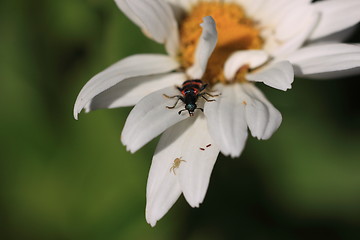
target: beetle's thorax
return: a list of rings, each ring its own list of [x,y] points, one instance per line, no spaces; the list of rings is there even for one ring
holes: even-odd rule
[[[184,100],[186,101],[184,101],[186,105],[189,104],[195,104],[198,98],[198,95],[197,95],[192,92],[193,93],[189,93],[185,95]]]

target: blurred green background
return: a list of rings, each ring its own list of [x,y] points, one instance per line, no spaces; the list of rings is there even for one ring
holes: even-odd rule
[[[262,142],[250,137],[246,148],[239,160],[220,156],[214,170],[207,195],[204,202],[199,209],[191,209],[182,197],[154,229],[147,224],[144,217],[146,179],[157,140],[153,141],[135,154],[129,154],[118,140],[127,115],[131,108],[96,111],[90,114],[81,114],[79,122],[72,118],[72,108],[76,97],[81,88],[89,78],[117,60],[135,53],[163,52],[163,47],[147,39],[118,9],[112,0],[31,0],[0,0],[0,105],[1,109],[0,126],[1,131],[0,194],[0,239],[184,239],[360,239],[360,137],[359,76],[329,81],[296,80],[291,91],[283,92],[260,86],[271,101],[283,113],[283,122],[280,128],[270,140]],[[359,35],[354,35],[351,41],[360,42]]]

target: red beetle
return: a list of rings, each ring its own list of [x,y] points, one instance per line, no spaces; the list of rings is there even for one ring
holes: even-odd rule
[[[204,84],[201,80],[197,79],[193,80],[188,80],[183,83],[181,88],[177,86],[177,88],[181,93],[183,95],[168,96],[164,94],[165,97],[170,98],[177,98],[177,100],[173,106],[167,106],[168,109],[172,109],[176,107],[176,106],[180,99],[185,104],[185,108],[179,111],[178,113],[180,116],[181,112],[182,112],[187,110],[190,116],[193,116],[196,109],[203,111],[203,109],[197,107],[196,103],[199,97],[205,98],[204,99],[209,102],[214,101],[216,100],[212,99],[208,99],[203,95],[207,95],[213,97],[220,96],[218,95],[212,95],[204,91],[206,88],[208,84]]]

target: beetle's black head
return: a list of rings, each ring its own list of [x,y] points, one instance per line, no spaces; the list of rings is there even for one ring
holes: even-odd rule
[[[203,113],[203,109],[201,108],[197,108],[197,105],[194,103],[187,103],[186,105],[185,103],[185,108],[179,111],[178,113],[180,116],[181,112],[182,112],[187,110],[190,116],[194,116],[194,111],[197,109],[201,110]]]
[[[195,110],[197,107],[198,106],[194,103],[189,103],[185,105],[185,109],[188,110],[190,116],[193,116],[193,114]]]

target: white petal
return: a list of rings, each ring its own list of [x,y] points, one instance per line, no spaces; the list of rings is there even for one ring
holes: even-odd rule
[[[246,0],[235,0],[235,2],[238,2],[240,6],[243,6],[246,11],[246,14],[250,16],[251,17],[256,17],[256,15],[260,9],[261,9],[263,5],[266,0],[250,0],[252,1]]]
[[[354,25],[360,21],[360,0],[341,0],[343,1],[335,0],[329,0],[327,1],[319,1],[314,3],[313,5],[315,9],[321,12],[321,19],[318,26],[315,29],[310,38],[313,40],[345,29]]]
[[[179,94],[179,91],[174,87],[168,87],[152,93],[145,97],[137,103],[130,113],[126,121],[121,137],[123,144],[127,146],[127,149],[133,153],[139,149],[144,145],[167,129],[167,128],[184,119],[190,116],[189,114],[184,112],[180,115],[178,113],[179,109],[183,108],[183,104],[179,100],[177,107],[174,109],[167,109],[166,106],[173,106],[177,98],[169,99],[162,95],[174,96]]]
[[[203,202],[208,186],[210,180],[210,176],[218,155],[219,149],[211,138],[209,134],[206,120],[203,114],[199,113],[195,118],[191,118],[178,124],[164,133],[163,150],[161,151],[168,153],[173,153],[175,157],[183,157],[181,158],[187,162],[182,162],[180,166],[175,171],[179,179],[180,186],[186,200],[193,207],[198,207]]]
[[[131,9],[129,5],[128,1],[124,0],[115,0],[115,2],[117,5],[126,16],[137,25],[142,29],[145,29],[145,27],[144,25],[136,15]]]
[[[271,87],[285,91],[291,88],[291,85],[294,79],[294,71],[292,66],[290,62],[288,61],[282,61],[269,65],[267,68],[251,74],[248,74],[246,77],[248,81],[262,82],[267,85]]]
[[[185,74],[181,73],[167,73],[165,74],[161,74],[148,76],[136,77],[127,79],[119,83],[107,90],[101,93],[92,99],[88,106],[85,108],[87,112],[102,108],[115,108],[127,106],[133,106],[144,97],[149,94],[163,88],[172,86],[177,85],[181,85],[186,79]]]
[[[178,32],[177,25],[174,15],[169,5],[163,1],[157,0],[146,1],[140,0],[115,0],[120,9],[132,20],[146,32],[152,38],[156,41],[160,43],[165,43],[169,38],[171,42],[170,52],[171,51],[178,47],[173,45],[179,44],[173,41],[178,41],[177,36]]]
[[[355,32],[357,27],[356,26],[353,26],[335,33],[328,35],[327,36],[315,39],[313,41],[309,41],[308,44],[323,43],[327,42],[328,43],[334,43],[343,42],[350,38],[354,32]]]
[[[185,4],[184,1],[172,0],[165,0],[165,2],[167,2],[171,8],[175,18],[178,23],[180,23],[183,19],[183,18],[187,11],[187,7],[183,4]]]
[[[174,21],[174,25],[165,42],[165,48],[167,53],[171,56],[175,58],[178,56],[179,50],[179,33],[178,28],[176,23]]]
[[[257,20],[260,21],[263,26],[275,27],[283,22],[288,20],[289,15],[287,14],[290,12],[296,15],[295,11],[300,11],[304,7],[310,5],[311,0],[291,0],[293,1],[285,0],[236,0],[243,2],[244,6],[249,5],[251,6],[245,8],[248,15]]]
[[[263,23],[261,24],[276,26],[279,22],[284,21],[284,16],[291,8],[294,5],[295,1],[281,0],[265,0],[254,16],[254,18],[259,20]]]
[[[270,138],[273,133],[277,130],[281,123],[282,117],[280,113],[266,98],[261,91],[256,88],[253,84],[248,84],[244,83],[246,84],[242,84],[243,89],[250,98],[251,96],[251,100],[247,102],[246,108],[246,120],[253,137],[257,137],[259,139],[266,139]]]
[[[360,66],[360,46],[348,44],[333,43],[331,44],[320,44],[303,48],[288,56],[288,60],[294,65],[295,73],[298,76],[331,72],[334,72],[346,70],[358,67]]]
[[[168,72],[175,69],[179,67],[179,63],[173,59],[165,55],[155,54],[141,54],[137,55],[134,55],[121,60],[103,71],[96,75],[87,82],[80,92],[76,100],[74,108],[74,118],[77,119],[77,116],[89,101],[100,93],[106,90],[127,78],[163,73]]]
[[[286,8],[281,19],[277,25],[276,24],[275,34],[278,40],[283,41],[287,40],[298,35],[299,33],[303,31],[302,29],[306,28],[305,25],[309,24],[307,19],[312,11],[311,5],[306,3],[302,1],[288,1],[287,8]]]
[[[199,25],[203,28],[202,33],[197,46],[194,57],[195,61],[194,65],[187,70],[187,74],[191,77],[195,79],[200,79],[203,75],[206,69],[207,64],[208,60],[212,53],[216,45],[217,41],[217,36],[216,25],[214,20],[211,16],[203,17],[203,23]]]
[[[182,1],[176,0],[165,0],[166,2],[171,3],[171,4],[182,8],[182,9],[187,11],[188,12],[189,12],[194,4],[194,2],[197,2],[197,0],[180,0]]]
[[[218,148],[213,144],[207,148],[206,146],[212,143],[206,128],[207,124],[203,116],[198,116],[185,120],[177,124],[165,131],[161,137],[154,155],[148,180],[147,189],[147,196],[146,219],[153,226],[168,211],[178,198],[182,189],[190,205],[194,207],[199,205],[203,201],[207,188],[212,168],[219,152]],[[200,147],[204,147],[204,151],[200,150]],[[178,165],[174,165],[178,161],[180,161]],[[189,179],[182,179],[187,176]],[[179,183],[181,183],[181,189]]]
[[[315,74],[306,75],[307,78],[316,79],[324,79],[326,80],[338,78],[352,76],[356,75],[360,75],[360,67],[355,67],[357,68],[352,68],[350,69],[333,72],[327,72]]]
[[[221,93],[221,96],[215,98],[216,102],[206,102],[204,112],[207,118],[209,131],[214,140],[220,148],[220,151],[225,155],[229,155],[232,157],[239,157],[242,151],[243,151],[248,134],[247,129],[247,125],[245,117],[245,107],[250,98],[243,92],[239,83],[225,85],[219,84],[214,88]]]
[[[249,65],[250,69],[258,67],[263,64],[269,59],[269,55],[264,51],[260,50],[244,50],[242,51],[238,51],[233,53],[226,61],[224,67],[224,73],[227,80],[230,80],[234,78],[236,73],[239,69],[241,67],[245,65]]]
[[[156,222],[164,216],[177,200],[181,193],[181,189],[177,177],[174,173],[177,169],[172,169],[173,164],[175,159],[179,157],[179,156],[172,152],[162,151],[162,146],[168,142],[166,142],[167,132],[171,131],[171,128],[165,132],[160,139],[160,141],[154,155],[151,166],[148,178],[147,186],[146,209],[146,220],[151,226],[155,226]],[[180,167],[184,163],[180,162]]]
[[[295,51],[303,45],[315,27],[319,20],[320,15],[316,12],[312,11],[308,11],[305,16],[302,17],[306,20],[304,20],[304,23],[302,28],[298,30],[298,32],[295,36],[284,42],[281,46],[273,49],[267,49],[273,56],[280,57],[285,57],[289,54]]]

